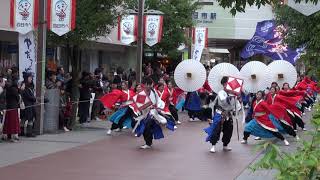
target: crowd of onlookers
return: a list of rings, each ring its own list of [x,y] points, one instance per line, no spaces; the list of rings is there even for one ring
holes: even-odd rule
[[[55,70],[47,70],[45,81],[46,93],[53,89],[58,90],[60,95],[59,110],[59,129],[66,131],[71,130],[73,125],[71,121],[76,107],[78,114],[80,124],[86,123],[92,120],[100,120],[103,115],[104,108],[99,99],[105,94],[116,88],[120,88],[122,81],[127,81],[129,88],[135,88],[137,75],[135,71],[131,69],[125,70],[121,67],[114,69],[111,75],[106,73],[103,68],[98,68],[93,72],[82,71],[79,78],[72,78],[71,73],[66,73],[63,67],[59,67]],[[19,136],[35,137],[34,128],[34,124],[36,116],[36,109],[40,102],[40,98],[37,98],[35,90],[35,84],[33,79],[34,73],[23,73],[23,79],[19,79],[19,68],[13,67],[0,74],[0,134],[2,140],[7,141],[15,142],[19,140]],[[152,66],[151,63],[143,64],[142,79],[152,78],[154,82],[158,82],[161,77],[168,81],[172,76],[172,72],[167,72],[165,67],[159,64]],[[44,103],[49,103],[46,97]],[[89,110],[91,108],[91,115]],[[92,99],[94,99],[92,104]]]

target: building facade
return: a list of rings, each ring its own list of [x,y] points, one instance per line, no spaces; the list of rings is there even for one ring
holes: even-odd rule
[[[132,46],[128,46],[120,43],[117,38],[117,27],[115,27],[110,34],[88,42],[83,45],[81,49],[81,70],[93,72],[95,68],[100,67],[104,67],[105,73],[112,71],[116,67],[121,66],[125,69],[136,68],[136,47]],[[0,14],[1,18],[0,25],[0,72],[2,72],[9,68],[13,66],[19,66],[19,56],[18,33],[13,31],[10,27],[10,1],[6,0],[0,2]],[[61,65],[67,70],[72,70],[71,63],[67,61],[67,52],[66,47],[51,47],[47,49],[47,66],[51,67],[55,67]]]
[[[226,54],[228,54],[230,63],[231,62],[239,61],[240,59],[239,53],[246,43],[247,41],[251,39],[255,32],[257,22],[265,20],[269,20],[274,18],[273,10],[271,6],[267,5],[259,8],[255,6],[247,6],[244,13],[238,13],[234,16],[230,13],[230,9],[220,7],[218,3],[214,0],[200,0],[201,5],[201,9],[197,10],[193,15],[194,23],[199,27],[208,27],[208,49],[204,51],[202,61],[208,61],[214,59],[217,61],[225,61]]]

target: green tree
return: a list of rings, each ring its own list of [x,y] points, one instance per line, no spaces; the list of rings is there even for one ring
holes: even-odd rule
[[[305,16],[291,8],[286,5],[279,5],[275,7],[275,11],[276,19],[278,24],[284,24],[287,28],[287,34],[285,38],[285,42],[291,47],[296,48],[302,45],[306,45],[306,54],[301,57],[301,59],[305,64],[307,69],[306,73],[309,75],[317,75],[320,79],[320,69],[315,67],[320,67],[320,33],[319,35],[320,29],[320,12],[318,12],[309,16]]]
[[[285,2],[287,0],[217,0],[218,4],[224,8],[228,8],[232,9],[230,11],[234,16],[236,13],[237,12],[245,12],[245,8],[248,4],[250,6],[254,5],[258,7],[260,7],[269,4],[271,5],[272,4],[274,5]],[[302,1],[309,2],[318,3],[319,0],[295,0],[295,2],[304,2]]]
[[[177,49],[182,43],[187,44],[191,44],[191,39],[186,36],[187,28],[191,28],[193,26],[192,15],[195,10],[199,7],[193,0],[169,0],[165,1],[161,0],[148,0],[145,5],[151,9],[161,10],[164,14],[163,35],[161,42],[153,47],[152,48],[153,50],[162,52],[172,58],[176,58],[179,54]]]
[[[68,52],[67,61],[71,62],[72,68],[73,87],[72,94],[72,101],[77,101],[78,97],[78,89],[80,66],[80,60],[81,46],[85,46],[88,41],[96,38],[100,36],[104,36],[109,33],[116,23],[118,19],[116,18],[124,12],[119,10],[126,8],[126,0],[77,0],[76,11],[76,28],[72,31],[62,36],[58,36],[52,32],[48,32],[48,46],[61,46],[66,47]],[[76,105],[75,103],[73,117],[77,117],[75,113]],[[75,123],[75,119],[73,119],[73,126]]]
[[[254,171],[258,169],[274,169],[278,170],[276,178],[280,180],[315,180],[320,178],[320,122],[320,108],[319,103],[315,108],[315,112],[313,116],[312,122],[314,129],[307,132],[305,137],[306,139],[299,142],[300,145],[295,152],[290,153],[282,151],[275,145],[271,143],[267,143],[262,146],[266,152],[264,156],[261,160],[251,167]]]
[[[171,58],[175,59],[179,54],[177,49],[182,43],[190,45],[191,39],[186,36],[186,33],[189,28],[193,27],[193,23],[192,16],[193,12],[199,8],[199,5],[193,0],[145,0],[145,9],[148,10],[152,9],[154,10],[158,10],[164,13],[163,30],[163,34],[161,42],[154,46],[150,48],[154,51],[160,52],[167,55]],[[129,7],[133,9],[137,7],[137,0],[130,0]],[[144,48],[149,48],[146,44]]]

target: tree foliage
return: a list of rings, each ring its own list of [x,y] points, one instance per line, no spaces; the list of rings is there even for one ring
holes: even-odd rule
[[[163,35],[160,43],[152,47],[145,46],[145,48],[150,48],[154,51],[160,52],[167,55],[171,58],[175,58],[179,55],[177,49],[182,43],[187,44],[191,44],[191,39],[186,36],[187,28],[191,28],[193,25],[192,15],[195,10],[199,8],[198,3],[196,3],[192,0],[145,0],[145,10],[151,10],[151,9],[160,11],[164,13],[163,30]],[[129,8],[133,9],[137,9],[137,0],[132,0],[128,4]]]
[[[164,13],[163,36],[161,42],[153,47],[151,48],[154,50],[159,51],[163,53],[168,55],[169,57],[173,58],[177,57],[178,53],[177,49],[182,43],[187,44],[191,44],[191,39],[187,37],[185,32],[187,28],[191,28],[193,26],[192,15],[194,11],[199,7],[193,0],[169,0],[165,1],[161,0],[147,0],[146,3],[146,7],[153,9],[162,11]]]
[[[264,5],[268,4],[272,5],[271,4],[275,5],[280,3],[284,1],[285,0],[217,0],[220,6],[221,6],[224,8],[228,8],[232,9],[229,11],[234,15],[238,12],[245,12],[245,9],[247,5],[251,6],[254,5],[258,7],[264,6]],[[295,2],[300,2],[304,1],[307,2],[318,3],[319,0],[295,0]]]
[[[60,37],[55,34],[50,32],[48,35],[49,43],[56,45],[63,45],[67,44],[74,45],[80,45],[86,41],[100,36],[104,36],[109,33],[112,28],[115,24],[118,16],[122,13],[119,9],[125,8],[125,0],[77,0],[76,15],[76,28],[72,31]]]
[[[287,28],[287,34],[285,37],[285,42],[291,47],[296,48],[302,45],[306,45],[306,54],[301,57],[301,60],[303,60],[306,66],[308,75],[316,75],[320,78],[320,72],[319,68],[314,67],[319,67],[320,63],[320,11],[314,14],[309,16],[304,16],[304,15],[285,5],[281,6],[275,6],[275,12],[277,23],[285,25]]]
[[[251,167],[253,171],[260,169],[274,169],[278,170],[278,174],[276,176],[277,179],[282,180],[315,180],[320,178],[320,107],[318,104],[315,109],[315,113],[313,116],[312,123],[314,127],[314,130],[312,130],[306,135],[309,135],[307,139],[300,142],[300,146],[295,152],[289,153],[281,151],[277,146],[271,143],[264,144],[263,147],[266,151],[266,153],[262,159],[257,163]]]

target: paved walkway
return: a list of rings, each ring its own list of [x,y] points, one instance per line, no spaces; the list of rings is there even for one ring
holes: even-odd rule
[[[143,139],[135,137],[128,131],[113,134],[112,136],[106,136],[105,126],[105,122],[97,122],[89,126],[92,128],[84,128],[81,130],[68,133],[49,135],[43,135],[33,139],[22,139],[21,142],[13,144],[4,143],[0,143],[0,175],[1,179],[19,180],[21,179],[32,180],[70,179],[85,180],[106,180],[104,179],[117,180],[140,179],[182,180],[223,179],[233,179],[237,177],[240,179],[254,179],[262,173],[251,175],[247,169],[248,165],[258,158],[259,154],[252,151],[255,141],[250,139],[249,145],[243,145],[238,142],[235,130],[231,145],[234,151],[230,152],[223,152],[221,143],[218,144],[218,152],[214,154],[208,152],[210,144],[204,142],[205,135],[202,129],[209,125],[205,122],[187,122],[187,118],[185,114],[181,114],[183,122],[175,133],[165,131],[165,139],[158,141],[154,141],[153,149],[147,150],[140,150],[138,147],[143,144]]]

